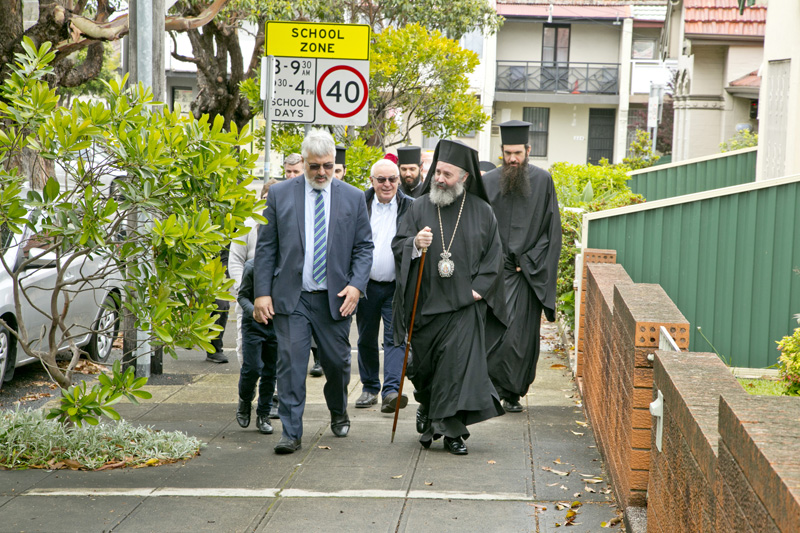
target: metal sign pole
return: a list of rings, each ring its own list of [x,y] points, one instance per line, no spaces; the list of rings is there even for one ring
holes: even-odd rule
[[[265,149],[263,182],[266,183],[270,178],[271,150],[271,128],[272,124],[271,109],[272,100],[274,93],[274,56],[270,55],[262,58],[262,77],[261,96],[264,103],[264,114],[266,122],[265,131]]]

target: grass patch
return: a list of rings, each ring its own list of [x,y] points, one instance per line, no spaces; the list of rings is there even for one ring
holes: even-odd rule
[[[758,379],[736,378],[739,382],[748,393],[752,395],[759,395],[782,396],[786,391],[786,387],[784,383],[776,380],[762,379]]]
[[[42,410],[18,409],[0,414],[0,468],[13,469],[39,468],[46,469],[103,470],[110,468],[152,466],[188,459],[196,455],[201,445],[200,441],[181,432],[165,432],[142,426],[135,426],[123,420],[118,422],[100,424],[96,426],[66,427],[54,420],[45,420]]]

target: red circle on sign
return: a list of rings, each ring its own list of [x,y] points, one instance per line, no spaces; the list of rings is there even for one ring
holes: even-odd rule
[[[317,96],[317,100],[325,112],[337,118],[347,118],[355,115],[362,110],[368,100],[368,87],[367,82],[361,73],[353,67],[346,65],[338,65],[327,70],[319,79],[316,91]],[[346,113],[337,113],[328,108],[322,99],[322,85],[326,77],[338,70],[346,70],[356,75],[361,82],[364,93],[364,97],[362,101],[354,111]]]

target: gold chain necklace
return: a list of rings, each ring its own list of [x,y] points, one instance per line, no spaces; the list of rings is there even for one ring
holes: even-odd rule
[[[467,193],[465,190],[462,200],[453,234],[452,234],[449,245],[445,248],[440,207],[437,204],[437,210],[442,242],[443,252],[439,255],[443,258],[438,262],[438,272],[440,277],[447,278],[451,277],[453,275],[455,266],[453,261],[450,259],[451,255],[449,251],[452,246],[462,213]]]

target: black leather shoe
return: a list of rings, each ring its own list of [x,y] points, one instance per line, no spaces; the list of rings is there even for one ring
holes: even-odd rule
[[[350,422],[348,414],[346,412],[341,415],[331,415],[331,429],[333,433],[336,437],[342,438],[347,436],[350,428]]]
[[[419,441],[422,446],[426,449],[430,448],[431,444],[432,444],[432,440],[428,439],[427,440],[421,439]]]
[[[269,413],[269,418],[272,419],[279,419],[278,408],[278,407],[277,403],[273,403]]]
[[[444,444],[445,448],[452,454],[457,455],[468,455],[468,450],[466,446],[461,437],[452,438],[445,436],[444,439]]]
[[[400,397],[397,392],[390,392],[382,399],[381,413],[394,413],[396,409],[399,400],[399,408],[402,409],[406,407],[408,403],[408,396],[404,394]]]
[[[251,411],[251,402],[243,400],[240,397],[236,414],[236,419],[241,428],[246,428],[250,425]]]
[[[269,421],[269,417],[265,415],[257,415],[257,428],[260,433],[265,434],[273,434],[273,428]]]
[[[319,377],[323,376],[324,372],[319,362],[315,362],[311,369],[310,368],[309,375],[312,377]]]
[[[228,363],[229,361],[227,357],[221,352],[217,352],[215,353],[207,353],[206,361],[211,362],[223,364],[221,363]]]
[[[277,454],[289,454],[293,453],[301,448],[301,443],[300,439],[293,440],[285,436],[282,436],[278,443],[274,448],[274,452]]]
[[[367,408],[373,405],[377,404],[377,395],[367,391],[363,391],[355,403],[355,408]]]
[[[426,432],[430,427],[430,420],[427,413],[427,408],[421,404],[420,405],[417,410],[416,417],[416,428],[417,432],[421,434]]]
[[[506,412],[515,413],[519,413],[523,411],[523,407],[518,400],[503,400],[502,405]]]

